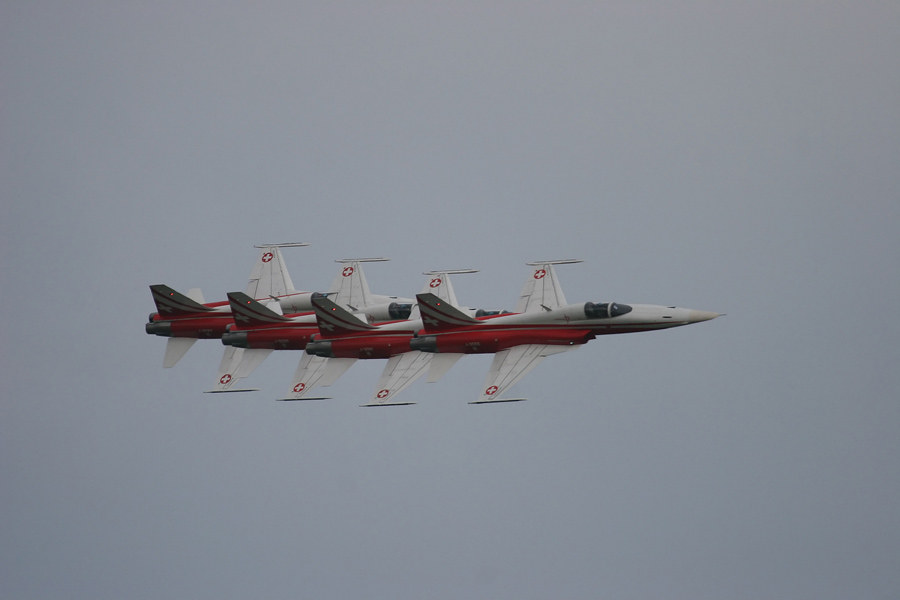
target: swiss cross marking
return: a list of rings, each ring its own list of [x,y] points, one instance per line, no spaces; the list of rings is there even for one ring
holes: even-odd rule
[[[266,252],[262,257],[262,262],[267,263],[271,261],[273,259],[274,255],[270,252]]]
[[[306,386],[305,383],[302,382],[297,384],[293,387],[293,392],[298,393],[304,391]]]
[[[354,271],[353,267],[347,267],[343,269],[342,274],[345,277],[351,276]]]
[[[541,279],[546,275],[546,271],[544,269],[540,269],[535,271],[534,278],[537,279]]]
[[[224,374],[220,379],[220,383],[224,385],[229,383],[232,379],[232,376],[229,374]]]
[[[440,286],[442,282],[442,278],[435,278],[431,280],[430,284],[429,284],[431,288],[435,288]]]
[[[386,398],[389,394],[389,390],[385,389],[381,389],[376,396],[378,399],[382,399]]]
[[[485,394],[490,396],[494,394],[498,391],[498,387],[494,385],[495,386],[491,386],[485,390]]]

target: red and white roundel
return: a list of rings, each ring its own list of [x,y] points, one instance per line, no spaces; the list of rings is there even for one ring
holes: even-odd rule
[[[343,269],[342,274],[345,277],[351,276],[354,271],[353,267],[347,267]]]
[[[435,278],[431,280],[430,284],[429,284],[431,288],[435,288],[440,286],[442,282],[442,278]]]
[[[541,279],[546,275],[546,271],[544,269],[540,269],[535,271],[534,276],[535,279]]]
[[[306,385],[304,385],[306,384],[302,382],[297,384],[293,387],[293,392],[295,393],[299,393],[305,390]]]
[[[274,255],[270,252],[266,252],[262,257],[262,262],[267,263],[271,261],[273,259]]]
[[[232,375],[230,374],[224,374],[220,379],[220,383],[224,385],[224,384],[228,384],[232,379]]]
[[[376,397],[379,399],[383,399],[387,397],[390,393],[391,392],[387,389],[383,389],[377,393]]]
[[[498,391],[498,387],[494,385],[495,386],[491,386],[485,390],[485,394],[490,396],[494,394]]]

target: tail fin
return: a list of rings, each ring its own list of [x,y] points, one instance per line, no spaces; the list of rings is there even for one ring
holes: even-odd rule
[[[277,323],[290,321],[291,319],[283,316],[268,308],[256,300],[241,292],[231,292],[227,294],[230,304],[233,317],[238,326],[243,327],[255,325]]]
[[[354,311],[361,311],[372,304],[371,295],[366,279],[361,267],[362,262],[378,262],[391,260],[387,258],[359,258],[357,259],[344,259],[335,261],[343,265],[341,271],[334,279],[328,291],[329,295],[337,304],[348,307]]]
[[[216,310],[198,302],[184,295],[165,285],[159,284],[150,286],[154,302],[156,305],[158,313],[162,316],[174,316],[195,315]]]
[[[327,298],[313,298],[312,302],[315,310],[317,322],[321,335],[326,338],[348,333],[353,333],[372,330],[377,328],[361,320],[339,305]]]
[[[424,329],[429,332],[451,329],[481,323],[476,319],[469,316],[453,306],[449,303],[430,293],[416,295]]]
[[[535,312],[543,310],[549,311],[567,304],[565,297],[558,282],[553,265],[558,264],[571,264],[583,262],[579,259],[567,259],[551,261],[540,261],[526,264],[536,268],[530,273],[520,294],[519,300],[514,310],[515,313]]]
[[[293,285],[279,248],[286,247],[294,247],[307,246],[307,243],[285,243],[254,246],[261,250],[256,262],[251,272],[245,293],[252,298],[265,298],[273,296],[282,296],[294,291]]]

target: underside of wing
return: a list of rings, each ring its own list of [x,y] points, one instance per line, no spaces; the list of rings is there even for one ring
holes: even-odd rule
[[[479,398],[471,404],[495,402],[506,402],[524,399],[504,399],[500,397],[503,393],[533,369],[547,356],[567,351],[578,346],[563,346],[530,344],[517,346],[497,353],[486,378]]]
[[[308,354],[304,354],[295,371],[292,380],[290,390],[286,396],[279,400],[304,400],[321,399],[306,396],[310,391],[319,385],[321,380],[325,373],[327,364],[329,359]]]
[[[229,346],[225,348],[214,387],[207,392],[213,393],[234,392],[257,391],[256,388],[248,389],[240,389],[234,387],[238,381],[249,376],[273,350],[269,349],[243,349]]]
[[[390,358],[377,385],[376,391],[368,404],[363,406],[379,406],[403,404],[415,404],[412,402],[399,402],[395,400],[396,396],[427,371],[431,358],[431,354],[415,351],[411,351]]]

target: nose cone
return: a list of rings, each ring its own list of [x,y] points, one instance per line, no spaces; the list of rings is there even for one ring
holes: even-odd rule
[[[722,315],[721,314],[707,311],[695,310],[690,310],[688,316],[688,323],[696,323],[710,320],[715,318]]]

